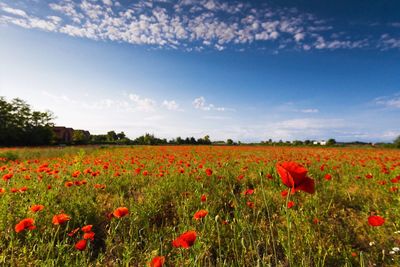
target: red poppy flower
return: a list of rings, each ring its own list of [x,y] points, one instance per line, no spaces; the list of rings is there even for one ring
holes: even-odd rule
[[[13,173],[8,173],[3,175],[2,179],[7,182],[7,181],[13,177]]]
[[[67,214],[61,213],[63,214],[54,215],[52,219],[52,223],[55,225],[60,225],[70,220],[70,218]]]
[[[181,247],[187,249],[191,247],[194,243],[196,239],[197,235],[195,231],[187,231],[181,235],[172,242],[173,246],[177,248]]]
[[[198,220],[204,218],[208,213],[208,211],[204,210],[200,210],[195,213],[193,218],[196,220]]]
[[[284,163],[276,165],[278,173],[284,185],[291,188],[295,191],[301,190],[302,191],[313,194],[315,191],[315,184],[313,179],[307,177],[307,171],[304,167],[297,163],[293,162],[284,162]]]
[[[72,174],[72,177],[76,177],[75,178],[79,176],[80,175],[80,171],[78,169],[76,172],[75,170]]]
[[[331,180],[332,178],[333,177],[329,174],[326,174],[324,177],[325,180]]]
[[[289,201],[287,204],[287,208],[289,209],[293,207],[295,204],[293,201]]]
[[[28,189],[25,185],[23,188],[22,186],[19,190],[19,192],[22,192],[20,193],[27,191]]]
[[[281,195],[284,199],[288,194],[288,190],[285,190],[281,192]]]
[[[85,239],[81,239],[83,240],[79,240],[75,245],[75,248],[80,251],[81,251],[85,250],[87,245],[87,240]]]
[[[245,204],[250,208],[254,208],[254,202],[249,201]]]
[[[150,267],[162,267],[164,265],[165,261],[165,257],[163,256],[157,256],[155,257],[154,257],[150,263]]]
[[[65,182],[65,186],[68,187],[70,187],[74,185],[74,182],[70,181],[66,181],[68,182]]]
[[[32,212],[36,212],[40,211],[44,209],[44,206],[42,205],[34,205],[30,207],[30,209]]]
[[[75,229],[68,233],[67,235],[71,237],[72,237],[78,232],[80,228],[75,228]]]
[[[106,185],[104,184],[96,184],[95,183],[94,188],[99,189],[105,189],[106,187]]]
[[[376,226],[380,226],[384,224],[385,220],[383,217],[379,216],[375,215],[377,216],[369,216],[368,221],[369,225],[376,227]]]
[[[87,225],[85,226],[84,226],[80,229],[85,233],[87,233],[92,231],[92,229],[93,225]]]
[[[237,178],[238,180],[242,180],[244,177],[243,173],[242,175],[241,173]]]
[[[85,232],[83,236],[84,239],[90,239],[92,242],[94,239],[95,233],[93,232]]]
[[[201,202],[206,202],[207,198],[208,197],[204,194],[203,194],[200,199],[201,199]]]
[[[124,207],[120,207],[118,208],[113,212],[113,216],[117,218],[120,218],[125,216],[129,214],[129,212],[128,208]]]
[[[34,224],[34,219],[32,218],[28,218],[21,220],[15,227],[15,231],[18,233],[26,229],[31,230],[35,229],[37,227]]]
[[[0,194],[5,193],[7,191],[3,188],[0,188]]]
[[[210,168],[207,168],[205,171],[207,176],[211,176],[213,172]]]
[[[244,191],[243,194],[244,195],[252,195],[254,193],[254,189],[248,189]]]

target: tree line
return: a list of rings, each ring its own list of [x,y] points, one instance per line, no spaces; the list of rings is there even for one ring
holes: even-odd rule
[[[53,121],[55,117],[51,111],[39,111],[33,110],[29,104],[18,98],[8,101],[3,97],[0,96],[0,146],[33,146],[65,144],[65,142],[58,140],[53,129],[54,125]],[[74,145],[99,144],[143,145],[241,145],[240,141],[236,143],[231,138],[224,141],[216,141],[212,142],[209,135],[197,139],[193,137],[177,137],[169,140],[158,138],[151,134],[147,133],[132,140],[127,137],[124,132],[116,133],[113,129],[105,134],[91,135],[82,130],[74,130],[69,144]],[[293,145],[295,146],[314,145],[313,141],[309,140],[302,141],[296,140],[291,142],[282,140],[275,142],[270,139],[267,141],[263,141],[259,143],[253,143],[253,145]],[[400,136],[398,136],[391,145],[387,143],[377,144],[377,146],[400,148]],[[336,139],[329,139],[325,145],[330,146],[337,145]],[[355,142],[354,145],[362,145],[365,143]]]

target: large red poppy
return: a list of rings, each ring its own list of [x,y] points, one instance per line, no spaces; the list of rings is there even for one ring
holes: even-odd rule
[[[117,208],[115,211],[114,209],[113,215],[114,217],[119,218],[123,217],[129,214],[129,212],[128,208],[124,207],[121,207]]]
[[[44,208],[44,206],[42,205],[34,205],[32,206],[31,206],[30,210],[33,212],[37,212],[43,210]]]
[[[15,231],[18,233],[26,229],[31,230],[35,229],[37,227],[34,224],[34,219],[32,218],[28,218],[21,220],[15,227]]]
[[[92,229],[93,225],[85,225],[87,226],[83,226],[81,229],[84,233],[88,233],[92,231]]]
[[[52,223],[55,225],[59,225],[64,223],[70,220],[70,218],[67,214],[61,213],[63,214],[54,215],[52,219]]]
[[[172,243],[174,247],[178,248],[180,247],[188,249],[189,248],[193,245],[196,239],[197,235],[195,231],[187,231],[174,240]]]
[[[384,224],[385,220],[383,217],[379,216],[375,215],[377,216],[369,216],[368,221],[369,225],[374,226],[380,226]]]
[[[157,256],[155,257],[154,257],[150,263],[150,267],[162,267],[164,265],[165,261],[165,257],[163,256]]]
[[[82,251],[86,249],[87,244],[87,240],[83,239],[81,240],[80,240],[75,244],[75,248],[80,251]]]
[[[301,165],[295,162],[284,162],[280,164],[278,163],[276,166],[279,175],[284,185],[291,188],[295,191],[301,190],[302,191],[313,194],[315,191],[315,184],[313,179],[307,177],[307,169]]]

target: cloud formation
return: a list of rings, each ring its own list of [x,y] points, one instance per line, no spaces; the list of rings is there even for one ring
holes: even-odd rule
[[[370,48],[377,48],[384,50],[400,48],[400,36],[394,36],[384,33],[374,39],[370,35],[354,37],[352,33],[335,28],[326,21],[308,13],[301,13],[295,8],[284,8],[272,7],[265,3],[259,6],[252,5],[248,2],[212,0],[141,0],[125,5],[117,1],[107,0],[64,0],[58,1],[50,0],[50,3],[30,2],[28,6],[32,5],[37,8],[26,8],[27,5],[21,5],[24,0],[9,2],[13,4],[0,3],[0,24],[8,24],[30,29],[36,29],[67,34],[71,36],[99,40],[107,40],[130,43],[136,45],[147,45],[155,48],[180,49],[187,51],[200,51],[206,49],[224,50],[228,48],[241,49],[252,46],[262,49],[268,48],[274,51],[286,49],[305,50],[324,50]],[[398,22],[393,22],[390,27],[397,27]],[[42,12],[33,12],[39,8]]]
[[[213,104],[208,104],[203,96],[200,97],[196,98],[195,98],[192,103],[194,108],[197,109],[205,111],[233,111],[233,109],[224,107],[217,107]]]
[[[165,100],[162,102],[162,106],[169,110],[174,111],[183,111],[176,102],[175,100],[167,101],[169,100]]]
[[[399,93],[392,96],[384,96],[376,98],[374,101],[376,105],[383,106],[387,108],[398,109],[400,109],[400,93]]]

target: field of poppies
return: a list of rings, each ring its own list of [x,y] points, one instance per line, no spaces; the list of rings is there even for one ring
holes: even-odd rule
[[[400,150],[392,150],[344,148],[268,147],[165,146],[141,147],[85,147],[14,149],[0,149],[0,155],[14,155],[0,158],[0,264],[18,266],[277,266],[400,266],[400,195],[397,187],[400,182]]]

